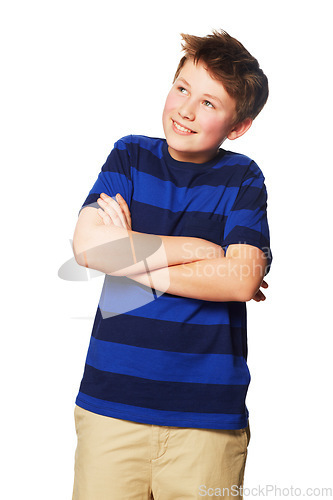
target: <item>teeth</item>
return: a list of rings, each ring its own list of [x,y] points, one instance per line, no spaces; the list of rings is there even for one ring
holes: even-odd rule
[[[191,130],[184,127],[180,125],[174,121],[173,122],[174,124],[177,129],[184,132],[192,132]]]

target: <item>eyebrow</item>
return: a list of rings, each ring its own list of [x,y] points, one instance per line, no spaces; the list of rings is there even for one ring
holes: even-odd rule
[[[203,94],[204,97],[208,97],[209,98],[218,101],[222,106],[222,101],[216,96],[209,94]],[[177,80],[180,81],[181,81],[190,88],[191,88],[191,85],[183,78],[181,77]]]

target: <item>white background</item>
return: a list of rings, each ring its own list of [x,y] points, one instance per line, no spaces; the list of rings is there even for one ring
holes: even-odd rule
[[[126,1],[12,1],[0,10],[1,63],[2,269],[3,274],[1,375],[3,480],[0,485],[2,499],[63,500],[71,498],[76,440],[73,416],[74,402],[83,372],[85,357],[103,278],[82,282],[63,281],[56,275],[60,266],[72,256],[70,244],[79,210],[116,139],[129,133],[162,136],[161,113],[181,52],[181,32],[203,36],[221,27],[240,40],[258,60],[270,81],[270,100],[247,134],[234,142],[226,142],[223,147],[245,153],[256,161],[264,172],[269,196],[269,218],[274,259],[265,303],[249,303],[249,363],[252,379],[247,399],[252,435],[247,464],[245,486],[251,488],[269,484],[284,488],[333,487],[331,455],[332,443],[332,400],[331,227],[331,137],[332,95],[331,13],[328,1],[182,1]]]

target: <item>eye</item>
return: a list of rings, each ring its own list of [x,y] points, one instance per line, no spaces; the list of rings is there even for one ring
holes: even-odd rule
[[[185,94],[186,95],[187,94],[187,90],[183,87],[179,86],[178,89],[180,92],[181,93]]]
[[[206,100],[204,101],[203,102],[204,106],[211,108],[214,108],[214,106],[210,101]]]

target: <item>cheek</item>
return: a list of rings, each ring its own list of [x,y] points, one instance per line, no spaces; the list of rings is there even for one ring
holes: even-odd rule
[[[167,97],[164,108],[164,112],[162,113],[166,114],[174,110],[178,105],[178,99],[176,95],[172,92],[170,92]]]
[[[167,128],[170,121],[170,117],[171,111],[173,107],[173,100],[169,93],[166,99],[163,111],[162,117],[162,121],[164,129],[164,132],[167,133]]]
[[[214,142],[218,141],[220,137],[224,135],[224,124],[223,120],[218,120],[214,117],[208,116],[207,115],[203,117],[202,116],[201,123],[202,130],[204,130],[210,141],[214,143]]]

